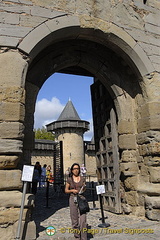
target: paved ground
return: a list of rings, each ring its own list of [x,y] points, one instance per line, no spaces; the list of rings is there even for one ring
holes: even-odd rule
[[[160,222],[155,221],[151,221],[144,218],[138,218],[133,216],[119,215],[104,211],[105,218],[105,223],[109,223],[111,227],[107,228],[101,228],[97,226],[102,223],[101,219],[101,211],[99,207],[99,203],[97,200],[96,203],[97,210],[92,210],[87,214],[88,232],[88,239],[98,240],[103,240],[107,239],[111,240],[115,239],[126,240],[138,239],[142,240],[146,240],[150,239],[152,240],[156,240],[160,239]],[[38,190],[35,203],[36,205],[33,215],[33,220],[35,221],[37,228],[37,240],[67,240],[74,239],[71,226],[68,203],[68,196],[62,192],[54,194],[53,188],[50,188],[48,207],[47,206],[45,189]],[[56,229],[56,233],[52,236],[48,236],[45,231],[48,226],[52,226]],[[87,197],[89,201],[90,207],[93,208],[93,203],[90,198],[88,193]]]

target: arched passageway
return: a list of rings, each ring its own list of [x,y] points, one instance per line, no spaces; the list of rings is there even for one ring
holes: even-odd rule
[[[47,78],[56,72],[81,75],[92,76],[95,82],[92,87],[92,94],[95,132],[96,152],[99,152],[96,159],[104,159],[99,162],[98,172],[99,174],[99,184],[105,184],[107,193],[104,199],[106,209],[115,212],[122,212],[121,203],[122,199],[120,185],[120,160],[124,146],[121,147],[118,141],[118,124],[122,121],[130,122],[131,132],[128,136],[132,142],[128,148],[135,150],[135,134],[137,130],[134,125],[135,113],[136,109],[134,109],[142,95],[142,91],[140,85],[140,73],[129,57],[117,46],[115,44],[108,41],[108,43],[102,44],[102,39],[98,39],[94,36],[92,40],[90,35],[87,34],[92,30],[88,30],[85,34],[85,37],[80,39],[62,39],[65,37],[54,43],[51,42],[38,53],[31,61],[28,70],[26,81],[26,103],[25,126],[24,159],[28,158],[30,149],[33,147],[28,145],[33,135],[33,128],[35,101],[39,90],[43,85]],[[110,151],[109,146],[113,145],[113,151]],[[121,177],[122,185],[125,178]],[[109,122],[110,126],[105,124]],[[110,140],[108,137],[110,134]]]

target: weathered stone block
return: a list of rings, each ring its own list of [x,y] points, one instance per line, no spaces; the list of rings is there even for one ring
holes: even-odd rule
[[[132,209],[132,215],[139,217],[144,217],[145,215],[145,210],[144,206],[133,206]]]
[[[147,137],[146,132],[142,132],[144,133],[140,133],[136,135],[137,143],[140,144],[148,143],[150,139],[148,138]]]
[[[33,5],[33,3],[31,1],[27,0],[9,0],[8,2],[21,3],[27,5]]]
[[[139,133],[150,130],[159,130],[160,128],[160,115],[156,114],[158,115],[154,115],[153,117],[153,115],[149,117],[138,119],[138,133]]]
[[[28,65],[26,61],[23,59],[21,54],[20,54],[16,51],[12,52],[0,53],[0,67],[1,65],[0,72],[1,79],[0,83],[0,86],[4,88],[4,87],[13,86],[24,87],[26,74],[27,69]],[[16,68],[16,72],[15,70]]]
[[[21,157],[17,156],[9,155],[11,156],[7,155],[0,155],[0,169],[1,169],[16,168],[20,158]]]
[[[140,171],[140,175],[143,176],[149,176],[148,165],[147,167],[144,163],[140,163],[138,164]]]
[[[142,20],[138,13],[131,8],[127,7],[122,4],[118,4],[114,12],[114,14],[112,18],[113,18],[115,23],[116,21],[118,25],[120,21],[121,24],[123,24],[123,22],[128,22],[128,24],[134,28],[142,29],[142,28],[141,24]],[[112,2],[111,5],[113,4]],[[127,16],[130,15],[129,17]]]
[[[36,16],[45,18],[49,19],[47,18],[55,18],[59,16],[65,15],[65,12],[55,11],[54,10],[41,7],[37,6],[33,6],[31,9],[31,14],[32,16]]]
[[[148,168],[150,175],[150,182],[156,183],[160,183],[160,167],[149,167],[149,170]]]
[[[144,164],[150,166],[160,166],[160,157],[156,156],[146,156],[148,157],[144,157]]]
[[[5,120],[6,121],[24,121],[25,110],[25,106],[23,104],[17,103],[2,102],[1,104],[0,102],[0,113],[1,111],[0,119],[1,121]]]
[[[20,38],[7,36],[1,36],[0,41],[0,45],[6,47],[4,46],[9,47],[7,46],[11,47],[14,47],[15,48],[20,40]]]
[[[136,141],[136,136],[133,134],[122,134],[124,135],[120,135],[119,138],[119,145],[120,149],[135,149],[137,148]]]
[[[139,145],[139,151],[140,155],[144,156],[147,155],[153,155],[151,156],[155,155],[159,155],[160,149],[160,143],[158,142],[154,142],[147,144]]]
[[[9,208],[7,209],[1,210],[0,213],[0,225],[8,224],[12,224],[16,222],[17,220],[18,222],[20,210],[19,208]],[[26,214],[28,210],[29,209],[24,209],[23,212],[23,218],[22,216],[23,221],[26,220]]]
[[[137,163],[143,163],[144,162],[144,158],[141,156],[137,156]]]
[[[160,36],[160,30],[158,26],[155,26],[151,24],[146,23],[145,26],[146,31],[150,32],[151,33],[159,34]]]
[[[36,225],[34,221],[31,221],[27,223],[27,226],[25,221],[22,221],[22,227],[21,236],[23,232],[23,229],[26,233],[25,238],[25,240],[35,240],[36,238]],[[18,222],[17,221],[14,225],[14,227],[12,229],[12,236],[16,236],[16,230],[18,226]]]
[[[137,124],[138,122],[137,127],[138,133],[144,132],[150,130],[150,125],[149,118],[142,118],[144,119],[140,118],[142,119],[138,119]]]
[[[146,132],[148,138],[151,139],[153,140],[151,141],[160,142],[160,132],[158,131],[153,131],[151,130]]]
[[[140,145],[139,148],[139,152],[141,156],[143,156],[147,155],[148,150],[147,149],[147,144],[142,144],[144,145]]]
[[[122,206],[123,212],[127,214],[128,214],[132,212],[131,208],[132,207],[128,204],[123,203]]]
[[[139,171],[138,164],[134,162],[129,162],[131,163],[120,163],[120,171],[123,172],[124,175],[127,176],[137,175]]]
[[[5,12],[1,12],[0,18],[0,22],[2,23],[13,24],[19,24],[19,15],[17,14],[12,14]]]
[[[142,193],[139,193],[138,191],[139,204],[141,206],[145,207],[145,198],[146,194]]]
[[[22,123],[16,122],[3,122],[1,123],[0,124],[0,138],[18,139],[22,139],[24,135],[23,130],[24,132],[24,125]]]
[[[139,65],[139,69],[141,69],[141,74],[143,74],[143,76],[147,74],[149,72],[147,71],[151,72],[155,71],[154,70],[153,66],[151,62],[148,58],[144,51],[143,50],[139,45],[138,43],[134,46],[133,50],[134,50],[132,54],[134,56],[131,56],[133,61],[136,62],[137,66]]]
[[[137,152],[134,150],[124,150],[122,153],[122,157],[121,158],[122,162],[137,162]]]
[[[15,86],[11,86],[9,87],[1,88],[0,91],[0,101],[6,102],[10,102],[15,103],[19,102],[24,104],[25,102],[25,92],[24,88],[19,87]]]
[[[8,153],[6,154],[13,153],[15,154],[16,153],[20,154],[18,153],[22,153],[22,146],[23,142],[19,140],[12,140],[4,139],[0,139],[0,152],[1,154]]]
[[[158,103],[159,102],[159,98],[160,86],[160,80],[159,82],[160,75],[158,71],[156,72],[154,72],[151,74],[144,76],[144,81],[146,86],[145,88],[147,92],[147,98],[148,100],[146,101],[155,102],[156,99]],[[159,44],[153,36],[152,40],[153,40],[152,44],[155,40],[156,45],[155,43],[156,46],[160,46],[160,42]],[[152,110],[153,114],[154,116],[154,113]],[[159,67],[158,68],[159,70]]]
[[[150,209],[151,210],[153,208],[160,209],[160,197],[152,197],[146,196],[145,198],[145,202],[146,208]]]
[[[46,22],[47,27],[49,28],[51,32],[56,30],[60,28],[66,26],[64,27],[70,26],[70,25],[73,20],[73,24],[74,26],[78,26],[80,25],[79,20],[77,17],[78,16],[71,16],[73,17],[67,16],[63,16],[61,17],[60,15],[60,17],[56,19],[52,19],[52,20]]]
[[[45,37],[50,34],[50,31],[46,25],[47,24],[42,24],[36,28],[35,29],[35,30],[30,33],[32,34],[27,35],[27,37],[20,43],[19,48],[21,49],[25,52],[29,53],[32,49],[39,41],[41,39]]]
[[[122,120],[118,123],[118,130],[119,134],[130,134],[135,133],[135,122],[132,121]]]
[[[140,182],[140,180],[137,188],[138,191],[149,195],[152,196],[160,196],[160,184],[156,183],[157,184],[146,182]]]
[[[141,46],[144,51],[145,49],[145,52],[149,55],[153,55],[151,54],[155,55],[157,55],[155,54],[159,52],[159,56],[160,55],[160,51],[158,46],[151,45],[148,41],[148,43],[141,42],[143,43],[140,43],[140,47]]]
[[[139,180],[138,176],[135,176],[131,177],[127,177],[124,182],[125,186],[128,190],[136,190],[138,186],[138,182]]]
[[[27,6],[19,4],[7,4],[1,3],[1,8],[4,12],[5,11],[9,12],[14,13],[12,12],[16,13],[25,14],[23,13],[27,14],[30,14],[30,6]]]
[[[9,36],[16,37],[20,38],[18,37],[22,37],[22,38],[29,33],[32,29],[31,27],[25,27],[17,25],[5,24],[0,24],[0,34],[4,36]]]
[[[150,154],[153,155],[151,154],[155,155],[159,155],[160,151],[160,142],[153,142],[149,144],[147,144],[149,154]]]
[[[132,206],[138,206],[138,195],[136,191],[129,191],[131,192],[126,192],[126,195],[125,193],[127,203]]]
[[[136,136],[137,142],[138,144],[142,144],[149,143],[154,141],[156,142],[160,142],[160,135],[159,131],[151,131],[153,130],[137,134]]]
[[[146,213],[146,217],[151,220],[153,220],[160,221],[160,209],[154,209],[150,210],[147,210]]]
[[[0,180],[1,178],[0,185],[0,190],[14,189],[17,190],[22,188],[21,173],[21,171],[19,170],[0,170]]]
[[[11,207],[20,208],[21,206],[22,192],[18,191],[1,191],[0,194],[0,207],[11,208]],[[24,207],[27,208],[32,207],[30,206],[34,206],[34,204],[35,196],[32,194],[27,193],[25,197]]]
[[[160,115],[156,114],[158,115],[152,116],[150,118],[150,130],[159,130],[160,128]]]
[[[149,183],[149,174],[147,175],[143,175],[143,176],[139,174],[139,183],[137,184],[148,183]],[[137,188],[138,190],[138,187]]]
[[[0,233],[1,239],[6,240],[14,240],[17,235],[18,223],[19,216],[20,210],[19,208],[11,208],[9,209],[5,209],[2,211],[0,211],[0,222],[2,222],[2,224],[0,228]],[[27,222],[30,220],[30,216],[31,214],[29,209],[24,209],[23,215],[23,219],[21,228],[20,239],[22,239],[22,237],[23,232],[25,232],[25,238],[23,238],[23,239],[28,240],[32,240],[36,239],[36,226],[34,221]]]
[[[44,18],[43,17],[35,16],[24,15],[20,15],[20,24],[23,26],[35,27],[44,22]]]

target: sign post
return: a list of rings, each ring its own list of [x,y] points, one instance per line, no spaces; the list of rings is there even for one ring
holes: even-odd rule
[[[111,225],[109,223],[105,223],[105,219],[103,209],[102,198],[101,194],[105,193],[105,186],[103,185],[99,185],[95,187],[97,188],[96,189],[98,196],[99,194],[100,204],[102,219],[102,224],[99,224],[98,227],[105,228],[109,227]]]
[[[20,239],[21,230],[22,222],[23,212],[25,200],[25,198],[27,187],[27,182],[32,182],[33,174],[34,170],[34,166],[24,165],[23,167],[22,176],[21,180],[24,182],[23,189],[22,197],[21,201],[21,205],[19,218],[17,232],[15,240],[16,239]]]

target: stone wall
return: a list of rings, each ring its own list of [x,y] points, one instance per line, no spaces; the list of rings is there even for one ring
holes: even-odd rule
[[[73,163],[78,162],[81,166],[84,161],[84,153],[83,134],[83,130],[73,129],[70,128],[69,130],[65,129],[60,130],[61,133],[58,133],[58,138],[57,136],[58,141],[62,141],[63,143],[62,147],[63,149],[63,163],[64,171],[66,171]]]
[[[43,151],[40,157],[39,152],[36,156],[36,152],[34,156],[32,155],[31,161],[32,165],[35,165],[36,162],[39,161],[42,167],[44,164],[47,164],[47,166],[50,165],[53,171],[53,152],[49,155],[51,156],[47,156],[48,154],[46,155],[44,151]]]
[[[118,122],[120,157],[121,183],[124,208],[129,205],[132,212],[138,215],[146,214],[149,219],[159,219],[160,212],[158,205],[160,182],[158,174],[160,163],[160,136],[159,132],[160,112],[159,108],[160,96],[160,25],[159,21],[160,11],[160,2],[156,0],[147,0],[146,5],[140,0],[112,0],[106,1],[98,0],[72,1],[60,0],[56,1],[44,0],[21,1],[21,0],[0,1],[1,14],[0,19],[0,77],[0,171],[2,183],[0,189],[2,195],[6,187],[8,191],[21,190],[20,171],[24,163],[30,163],[31,156],[30,152],[33,147],[33,129],[35,101],[37,94],[47,77],[53,73],[69,66],[76,65],[86,69],[105,83],[114,100],[118,117]],[[65,48],[66,60],[62,61],[61,55],[54,61],[52,57],[48,59],[43,54],[39,56],[47,46],[67,40],[73,39],[77,42],[81,39],[95,43],[94,48],[90,49],[88,45],[80,55],[74,53],[68,60],[66,56],[70,56],[71,48]],[[123,64],[128,75],[128,80],[122,78],[121,73],[117,76],[105,59],[105,51],[106,47],[114,52],[110,60],[114,62],[115,57],[120,59],[119,63]],[[12,176],[11,182],[4,185],[8,176]],[[96,53],[96,48],[100,44],[103,50]],[[137,80],[141,90],[134,91],[134,86],[137,86]],[[129,77],[133,74],[137,76],[135,80]],[[51,58],[53,69],[50,68]],[[17,180],[13,179],[16,172]]]

